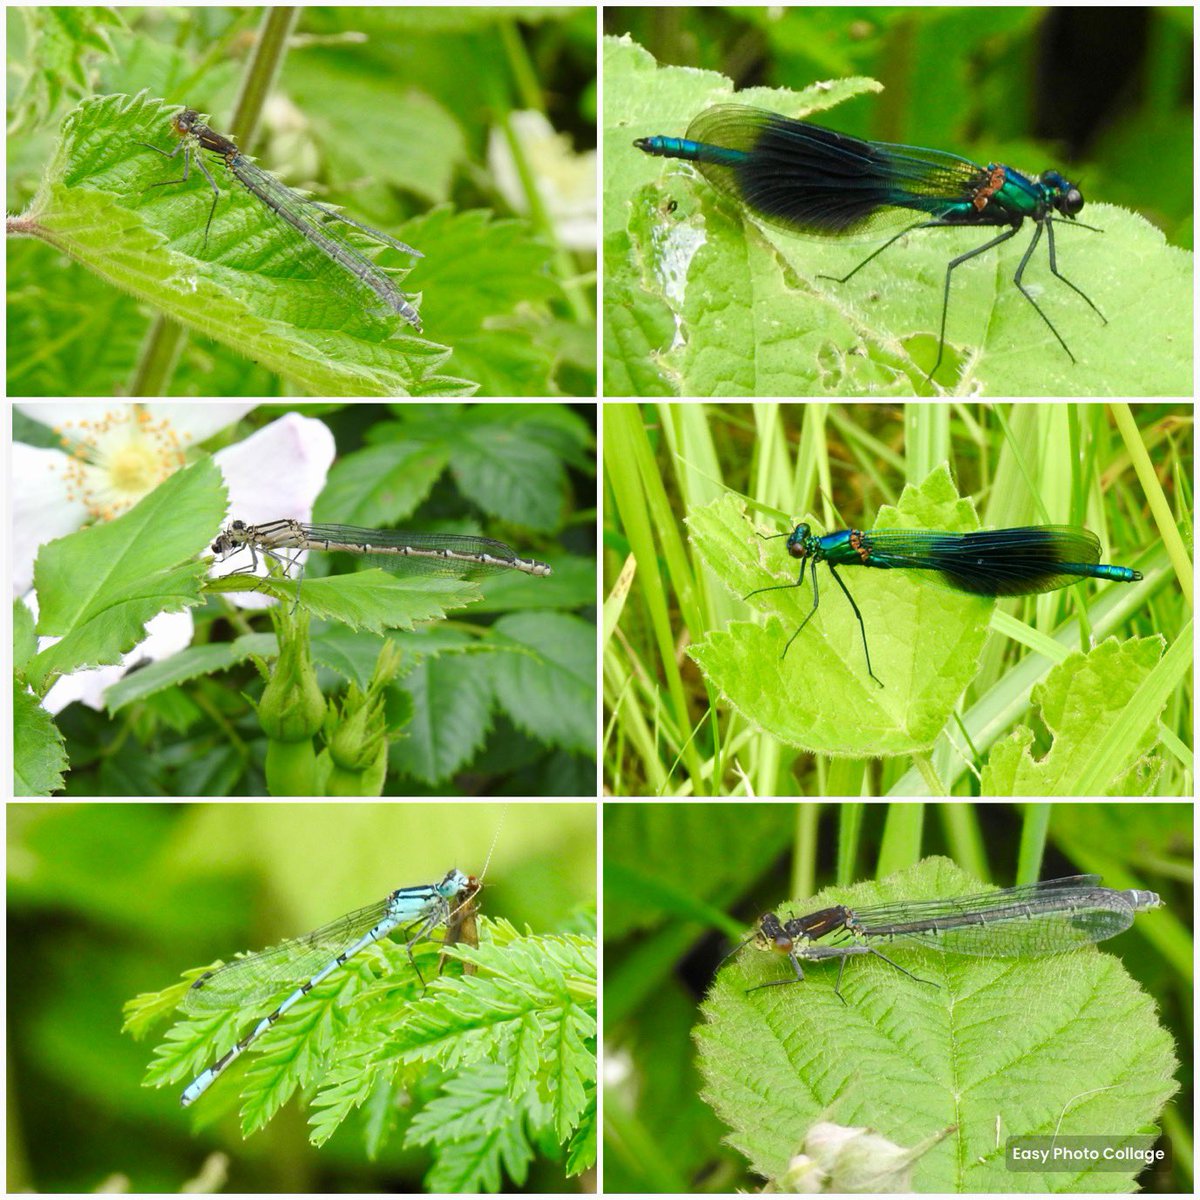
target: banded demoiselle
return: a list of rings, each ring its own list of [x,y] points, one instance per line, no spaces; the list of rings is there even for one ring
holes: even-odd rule
[[[983,166],[951,153],[911,146],[868,141],[749,106],[728,104],[704,110],[690,124],[685,138],[658,135],[635,140],[633,145],[649,155],[693,161],[708,182],[758,219],[789,232],[813,237],[888,238],[844,277],[819,275],[843,284],[897,240],[918,229],[1009,226],[986,243],[951,259],[947,265],[936,362],[927,377],[931,379],[942,363],[951,277],[957,267],[1014,237],[1028,218],[1036,226],[1012,279],[1072,361],[1076,361],[1063,338],[1022,282],[1026,266],[1045,231],[1051,272],[1075,292],[1108,324],[1092,299],[1057,270],[1053,225],[1064,217],[1076,227],[1100,231],[1075,219],[1085,202],[1079,189],[1057,171],[1048,170],[1033,178],[995,161]]]
[[[930,571],[937,582],[956,590],[986,597],[1014,596],[1049,592],[1089,577],[1120,582],[1137,582],[1144,577],[1136,569],[1100,563],[1100,542],[1094,533],[1077,527],[1052,525],[958,533],[903,529],[864,530],[846,529],[818,537],[807,523],[800,523],[789,533],[759,536],[765,540],[786,536],[788,554],[802,563],[796,582],[752,590],[743,599],[768,591],[801,587],[808,563],[812,562],[813,607],[783,647],[782,659],[819,607],[816,565],[823,561],[846,596],[859,623],[869,676],[883,686],[873,671],[861,612],[835,568],[856,565],[880,569],[908,569]]]

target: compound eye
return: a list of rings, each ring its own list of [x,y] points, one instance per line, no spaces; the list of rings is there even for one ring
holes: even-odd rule
[[[1080,211],[1084,205],[1084,200],[1079,190],[1073,187],[1066,192],[1062,200],[1062,206],[1064,211],[1070,215],[1075,215]]]

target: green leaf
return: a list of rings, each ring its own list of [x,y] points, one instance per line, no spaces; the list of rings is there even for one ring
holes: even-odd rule
[[[127,676],[109,688],[105,694],[106,707],[110,715],[135,702],[142,702],[190,680],[229,669],[253,657],[273,657],[279,649],[274,633],[245,634],[231,642],[192,646],[172,654],[169,658],[152,663]]]
[[[68,766],[64,738],[49,714],[19,680],[13,679],[13,738],[14,756],[12,782],[13,792],[15,796],[47,796],[64,787],[63,775]]]
[[[377,1054],[387,1032],[424,991],[402,943],[383,940],[365,949],[301,998],[246,1051],[245,1062],[234,1062],[198,1103],[209,1116],[231,1106],[240,1093],[244,1136],[264,1126],[298,1089],[320,1080],[347,1058],[359,1059],[367,1049]],[[304,980],[284,980],[275,994],[255,1004],[217,1014],[186,1017],[170,1028],[156,1051],[144,1083],[149,1087],[188,1082],[227,1050]],[[126,1008],[127,1026],[133,1028],[178,1007],[193,979],[203,971],[190,971],[183,982],[159,994],[139,997]],[[412,948],[418,967],[427,980],[436,972],[436,947],[426,944]],[[385,983],[374,987],[381,972]]]
[[[412,969],[405,945],[385,939],[369,947],[307,993],[259,1037],[201,1101],[209,1119],[240,1098],[243,1136],[263,1127],[298,1089],[317,1084],[310,1124],[313,1144],[322,1145],[355,1110],[370,1102],[393,1110],[395,1091],[411,1090],[437,1067],[451,1074],[433,1108],[417,1115],[409,1129],[409,1144],[431,1144],[438,1160],[433,1174],[462,1172],[498,1188],[500,1166],[520,1182],[535,1146],[567,1142],[596,1096],[596,952],[594,935],[521,936],[508,922],[479,919],[480,946],[448,945],[444,954],[479,970],[474,976],[437,975],[438,946],[429,942],[413,948],[425,988]],[[278,993],[246,1008],[178,1020],[155,1051],[145,1085],[158,1086],[188,1081],[229,1048],[301,981],[280,980]],[[140,1037],[156,1021],[177,1010],[199,968],[165,991],[139,996],[125,1005],[125,1028]],[[366,1134],[377,1146],[383,1132],[373,1116]]]
[[[529,434],[521,414],[509,406],[477,405],[467,410],[454,430],[456,435],[449,446],[451,463],[460,491],[484,511],[507,521],[544,532],[558,527],[568,484],[558,445],[546,445]]]
[[[13,653],[13,665],[18,672],[22,671],[37,651],[37,642],[34,617],[28,606],[19,598],[13,601],[12,615]]]
[[[374,182],[417,195],[428,206],[448,201],[456,174],[470,164],[465,130],[449,108],[419,86],[401,84],[389,70],[388,62],[369,54],[361,56],[329,54],[316,37],[306,47],[296,47],[297,60],[288,63],[294,73],[288,95],[308,117],[310,131],[334,180],[351,184],[361,179],[363,162],[371,163]],[[377,33],[386,38],[398,37],[398,29],[389,22],[380,24]],[[387,93],[390,103],[380,104],[380,96]],[[374,224],[370,212],[363,217],[355,216]],[[364,30],[364,41],[371,41],[370,30]],[[428,28],[419,35],[428,37]]]
[[[532,1094],[514,1099],[505,1084],[503,1066],[488,1064],[474,1067],[446,1085],[444,1092],[414,1117],[406,1142],[412,1145],[434,1145],[437,1150],[437,1162],[425,1181],[428,1192],[454,1194],[502,1191],[502,1168],[518,1187],[524,1184],[535,1153],[525,1126],[546,1124],[545,1107]]]
[[[500,1064],[509,1106],[524,1106],[536,1100],[536,1123],[558,1143],[567,1142],[593,1100],[596,1076],[596,950],[594,938],[569,935],[532,937],[510,937],[504,946],[454,947],[449,953],[478,967],[478,975],[440,981],[438,990],[446,1002],[435,1005],[418,1004],[391,1038],[389,1053],[407,1061],[435,1061],[454,1068],[485,1062]],[[428,1116],[410,1128],[409,1143],[456,1141],[456,1133]]]
[[[225,178],[206,242],[205,227],[212,204],[212,189],[194,165],[186,182],[170,188],[155,185],[182,178],[182,155],[169,162],[140,143],[173,150],[169,121],[176,108],[139,96],[104,96],[85,101],[64,119],[60,144],[25,220],[33,232],[96,273],[200,334],[213,338],[314,393],[344,395],[464,395],[475,390],[473,382],[439,375],[452,351],[397,328],[399,320],[373,318],[347,274],[307,244],[243,187]]]
[[[426,252],[419,274],[427,300],[421,309],[427,330],[455,348],[450,370],[479,382],[480,394],[545,396],[559,391],[554,385],[555,362],[545,307],[563,294],[552,268],[553,249],[535,237],[524,222],[498,219],[486,210],[457,213],[441,207],[407,223],[402,239]]]
[[[1154,711],[1137,714],[1130,704],[1161,658],[1164,642],[1161,637],[1131,639],[1123,644],[1111,637],[1086,654],[1075,652],[1055,667],[1032,690],[1031,703],[1039,710],[1052,739],[1049,750],[1036,759],[1031,752],[1035,733],[1022,727],[992,748],[980,782],[984,795],[1071,796],[1127,793],[1118,778],[1149,754],[1158,741],[1157,721],[1164,699]]]
[[[507,614],[494,623],[496,637],[510,640],[516,648],[526,647],[527,652],[493,657],[488,667],[498,701],[513,723],[543,743],[591,756],[595,754],[595,626],[569,613],[533,611]]]
[[[414,439],[389,442],[355,451],[340,458],[333,466],[314,510],[313,523],[336,523],[374,528],[395,525],[409,517],[426,498],[444,469],[449,456],[449,447],[432,446]]]
[[[568,1145],[567,1152],[566,1172],[569,1177],[579,1175],[591,1169],[596,1164],[598,1111],[595,1085],[589,1088],[588,1104]]]
[[[327,990],[324,983],[291,1008],[271,1032],[279,1031],[277,1037],[264,1037],[259,1052],[245,1070],[240,1125],[246,1138],[266,1125],[299,1087],[305,1087],[325,1077],[331,1056],[360,1051],[370,1030],[378,1035],[380,1024],[379,991],[370,986],[376,981],[370,954],[354,958],[330,977],[331,987]],[[398,1002],[415,1000],[422,988],[409,964],[402,982],[388,988],[391,1019],[395,1019]],[[393,953],[398,949],[407,965],[403,947],[390,943],[383,947],[383,957],[403,972],[406,968]],[[348,1024],[357,1026],[353,1039],[343,1041]]]
[[[990,959],[948,954],[896,943],[886,952],[931,987],[868,955],[846,961],[842,1004],[833,993],[837,964],[809,963],[802,983],[747,992],[746,988],[786,976],[788,963],[748,946],[722,971],[701,1009],[706,1022],[695,1030],[705,1097],[731,1131],[729,1140],[764,1178],[779,1175],[817,1121],[870,1128],[901,1145],[914,1145],[954,1124],[954,1134],[921,1156],[913,1191],[979,1194],[1012,1190],[1012,1177],[1005,1167],[1004,1140],[1015,1134],[1077,1134],[1140,1130],[1160,1118],[1162,1107],[1177,1088],[1171,1038],[1159,1025],[1153,1000],[1132,981],[1113,952],[1090,948],[1041,959]],[[789,914],[841,903],[862,905],[978,892],[979,886],[948,860],[933,858],[880,882],[826,891],[789,909]],[[1141,1164],[1120,1172],[1073,1172],[1070,1191],[1108,1191],[1131,1186]],[[1065,1187],[1062,1174],[1022,1175],[1022,1191],[1057,1192]]]
[[[717,194],[689,164],[647,156],[630,145],[634,137],[682,133],[704,107],[731,100],[823,122],[835,102],[880,86],[864,79],[833,80],[798,93],[756,88],[733,95],[732,82],[711,72],[656,66],[646,51],[626,40],[605,40],[606,240],[623,230],[630,246],[625,261],[606,273],[607,310],[619,296],[618,349],[636,351],[630,328],[663,329],[662,304],[677,318],[640,364],[620,362],[610,335],[609,394],[624,394],[614,384],[641,380],[652,366],[660,380],[641,394],[658,394],[664,384],[680,395],[929,395],[925,374],[935,362],[947,262],[994,237],[994,229],[923,230],[903,239],[852,279],[838,282],[880,245],[798,237],[754,222]],[[1090,203],[1082,220],[1103,230],[1098,234],[1060,220],[1054,224],[1059,269],[1098,304],[1107,325],[1069,288],[1054,279],[1040,246],[1024,280],[1073,353],[1075,364],[1011,280],[1034,232],[1028,225],[1008,242],[955,271],[947,320],[947,360],[939,370],[938,383],[959,393],[1017,395],[1175,395],[1188,393],[1191,379],[1191,254],[1173,247],[1145,219],[1113,206]],[[1152,359],[1127,353],[1130,344],[1154,345]]]
[[[208,590],[215,592],[261,591],[276,595],[290,605],[299,587],[301,606],[316,616],[335,620],[352,629],[367,629],[378,633],[388,628],[412,629],[417,622],[444,618],[448,609],[465,606],[478,598],[478,589],[472,581],[434,575],[410,575],[398,577],[375,567],[342,575],[319,578],[305,577],[299,585],[295,580],[232,574],[208,581]]]
[[[867,673],[860,628],[852,610],[826,570],[821,573],[822,604],[784,656],[787,641],[812,609],[811,577],[804,587],[767,592],[750,601],[771,615],[765,625],[740,622],[710,633],[688,651],[709,678],[744,716],[781,740],[804,749],[840,756],[906,753],[931,746],[977,668],[994,602],[931,584],[917,572],[847,571],[842,575],[861,612],[871,650],[871,659],[882,688]],[[708,565],[736,596],[796,578],[799,570],[783,549],[783,539],[764,541],[757,535],[763,524],[747,520],[742,502],[728,493],[687,518],[692,540]],[[874,528],[908,527],[964,532],[979,528],[971,503],[959,497],[944,465],[917,487],[907,485],[897,506],[881,508]]]
[[[472,760],[484,744],[491,725],[491,697],[481,677],[481,666],[477,656],[442,655],[423,658],[404,678],[402,689],[412,697],[412,719],[404,728],[404,737],[390,751],[389,760],[394,770],[432,786],[447,779]]]
[[[207,457],[169,477],[127,513],[113,521],[94,525],[42,546],[35,563],[34,581],[39,603],[38,634],[61,639],[29,661],[26,679],[42,691],[59,675],[79,669],[115,664],[145,636],[145,624],[160,612],[177,612],[200,603],[200,583],[207,565],[195,558],[210,542],[224,515],[226,498],[219,471]]]

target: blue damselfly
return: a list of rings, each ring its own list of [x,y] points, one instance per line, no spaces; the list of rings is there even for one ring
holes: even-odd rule
[[[186,994],[181,1006],[191,1015],[219,1013],[261,1002],[298,980],[306,980],[251,1029],[249,1033],[197,1077],[182,1093],[181,1104],[189,1107],[254,1042],[271,1028],[287,1010],[358,953],[399,928],[406,934],[405,950],[423,985],[411,947],[452,920],[457,904],[472,902],[480,887],[476,879],[453,869],[439,883],[397,889],[381,901],[348,914],[308,934],[247,957],[238,958],[197,978]]]

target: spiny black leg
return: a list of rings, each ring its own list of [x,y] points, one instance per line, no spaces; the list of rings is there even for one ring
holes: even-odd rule
[[[1053,224],[1048,218],[1046,222],[1047,229],[1048,251],[1050,267],[1052,273],[1085,300],[1105,324],[1109,323],[1104,315],[1085,293],[1057,270]],[[1093,228],[1085,226],[1084,228]]]
[[[819,604],[818,582],[814,562],[811,576],[812,588],[814,595],[813,604],[808,615],[804,619],[788,641],[780,657],[781,661],[785,657],[788,650],[808,622],[816,612]],[[804,571],[808,561],[806,558],[802,562],[800,579],[802,580]]]
[[[944,354],[945,332],[952,271],[965,262],[1012,238],[1020,227],[1017,225],[980,246],[951,260],[947,267],[940,327],[938,354],[933,368],[926,377],[930,382],[940,366]]]
[[[1029,292],[1025,288],[1022,281],[1025,268],[1032,254],[1042,235],[1043,223],[1038,222],[1034,234],[1022,258],[1014,275],[1014,283],[1039,314],[1073,364],[1077,361],[1061,336]]]
[[[884,243],[856,266],[844,277],[835,277],[830,275],[818,274],[817,278],[822,278],[837,282],[844,283],[896,241],[910,233],[918,229],[940,226],[944,222],[935,221],[931,222],[920,222],[905,228]]]
[[[869,675],[882,688],[883,684],[874,673],[871,664],[865,631],[865,626],[859,610],[850,592],[834,568],[832,562],[828,562],[830,572],[846,596],[859,623]]]

